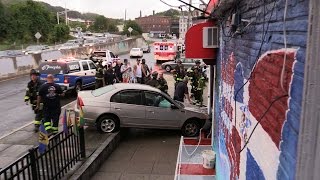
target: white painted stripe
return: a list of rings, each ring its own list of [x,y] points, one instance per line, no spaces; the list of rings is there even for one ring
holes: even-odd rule
[[[32,124],[34,122],[32,121],[28,123],[16,129],[15,129],[12,131],[0,137],[0,140],[18,131],[19,131],[24,128]],[[73,101],[63,106],[62,105],[62,109],[75,102],[76,100]]]

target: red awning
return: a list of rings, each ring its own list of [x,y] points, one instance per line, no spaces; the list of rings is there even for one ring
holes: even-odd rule
[[[215,26],[214,22],[212,21],[208,21],[206,22],[200,23],[193,26],[187,31],[185,39],[185,56],[186,58],[195,59],[207,59],[213,61],[217,58],[218,49],[216,48],[203,48],[203,28],[206,27],[211,27]]]

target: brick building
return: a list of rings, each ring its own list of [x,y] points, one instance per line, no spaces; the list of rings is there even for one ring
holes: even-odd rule
[[[140,17],[135,19],[136,21],[141,27],[143,31],[143,32],[148,33],[151,31],[163,31],[166,33],[170,33],[171,22],[171,18],[166,16],[151,15],[151,16]]]

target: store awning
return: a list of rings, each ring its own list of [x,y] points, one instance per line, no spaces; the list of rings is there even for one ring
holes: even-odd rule
[[[185,41],[185,56],[186,58],[195,59],[207,59],[213,61],[214,61],[217,57],[218,48],[204,48],[203,45],[203,29],[206,27],[213,27],[215,26],[214,21],[206,21],[208,22],[203,22],[190,27],[186,34]]]
[[[210,1],[207,6],[206,11],[206,12],[210,14],[205,14],[206,17],[210,16],[208,15],[211,14],[213,10],[218,4],[219,0],[210,0]]]

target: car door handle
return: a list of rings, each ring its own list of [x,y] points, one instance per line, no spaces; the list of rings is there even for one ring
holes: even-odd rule
[[[86,72],[85,75],[87,75]]]
[[[154,111],[147,111],[149,112],[154,114]]]
[[[113,108],[116,110],[121,110],[121,108],[115,107]]]

